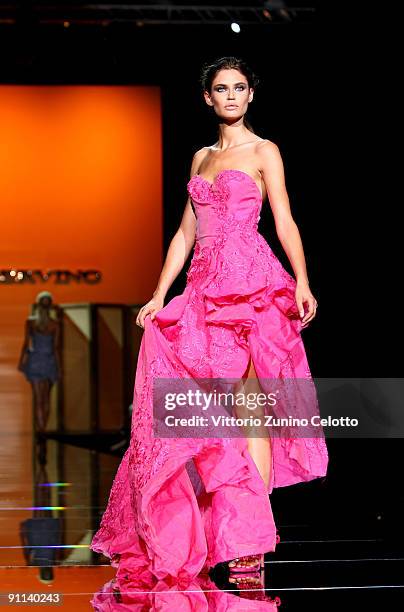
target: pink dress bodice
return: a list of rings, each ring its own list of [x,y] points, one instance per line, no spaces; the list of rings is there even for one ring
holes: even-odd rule
[[[233,238],[237,239],[237,234],[256,234],[262,203],[262,199],[257,185],[250,175],[240,170],[230,169],[224,169],[217,175],[212,183],[198,174],[193,175],[188,184],[188,191],[194,204],[197,220],[196,239],[200,247],[211,246],[220,235],[223,230],[233,234]]]

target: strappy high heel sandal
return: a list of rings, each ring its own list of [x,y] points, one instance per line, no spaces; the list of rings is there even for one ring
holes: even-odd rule
[[[264,561],[264,554],[260,554],[256,555],[250,555],[234,559],[228,562],[227,563],[230,573],[243,573],[260,571],[265,568]],[[244,561],[251,561],[255,561],[255,563],[241,566],[236,566],[237,562]],[[276,531],[276,544],[280,544],[280,536],[277,528]],[[234,565],[230,565],[230,563],[234,563]]]
[[[238,590],[253,590],[257,589],[261,590],[265,588],[264,579],[263,574],[259,571],[253,571],[245,574],[241,576],[237,575],[229,575],[229,583],[236,585]]]
[[[264,569],[264,554],[258,554],[256,555],[250,555],[232,559],[233,560],[219,562],[214,566],[209,569],[208,573],[214,581],[217,575],[224,576],[258,572]],[[236,564],[239,562],[244,562],[247,561],[248,565],[238,566]],[[234,563],[235,565],[229,565],[230,563]]]
[[[259,571],[264,568],[264,554],[258,554],[256,555],[249,555],[234,559],[228,562],[227,563],[230,573],[250,573]],[[237,566],[237,562],[247,562],[247,565],[241,565]],[[235,565],[230,565],[232,563]]]

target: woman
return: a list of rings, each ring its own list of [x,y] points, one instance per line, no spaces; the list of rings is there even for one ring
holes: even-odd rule
[[[34,315],[28,318],[25,323],[25,335],[18,367],[24,374],[32,386],[34,415],[37,431],[41,433],[45,432],[50,410],[50,392],[53,385],[60,377],[60,365],[58,349],[59,341],[59,323],[50,317],[50,310],[52,306],[52,294],[46,290],[37,294]],[[32,348],[29,346],[32,341]]]
[[[172,239],[158,283],[151,300],[141,308],[136,323],[144,329],[136,372],[130,445],[118,469],[102,521],[89,547],[109,557],[113,566],[119,568],[115,579],[121,587],[131,582],[146,584],[151,575],[157,579],[188,580],[222,562],[234,573],[263,567],[263,553],[275,550],[277,535],[268,495],[274,488],[326,475],[328,457],[324,439],[272,439],[259,435],[243,438],[166,438],[153,436],[152,382],[157,378],[237,378],[243,390],[256,388],[260,379],[299,377],[311,379],[300,331],[315,318],[317,303],[309,287],[300,235],[290,211],[279,150],[275,144],[254,134],[243,118],[253,97],[256,77],[242,60],[226,56],[203,68],[202,85],[205,101],[214,110],[219,122],[219,139],[214,145],[201,148],[193,157],[187,200],[180,227]],[[262,202],[267,194],[275,218],[277,233],[293,267],[296,281],[286,272],[257,228]],[[184,292],[164,306],[164,298],[196,242]]]

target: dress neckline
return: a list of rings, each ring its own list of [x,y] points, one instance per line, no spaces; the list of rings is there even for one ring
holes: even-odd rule
[[[34,325],[33,325],[31,329],[32,332],[38,334],[45,336],[52,336],[55,334],[51,331],[50,333],[37,330]]]
[[[52,331],[51,333],[41,332],[37,330],[34,329],[33,332],[34,333],[44,336],[49,336],[49,337],[53,336],[53,335]]]
[[[262,195],[260,187],[258,186],[256,182],[250,174],[242,170],[230,168],[221,170],[214,178],[212,182],[198,173],[195,174],[190,180],[195,176],[199,178],[211,186],[213,186],[220,176],[227,172],[232,172],[239,173],[247,177],[255,186],[260,196],[261,200],[263,199],[263,195]]]

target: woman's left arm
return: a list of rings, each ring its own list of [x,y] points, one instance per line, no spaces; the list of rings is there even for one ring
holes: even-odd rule
[[[302,322],[302,327],[306,327],[316,314],[317,302],[310,290],[302,241],[300,235],[299,230],[292,216],[289,199],[286,187],[283,161],[278,147],[274,142],[266,141],[257,146],[257,153],[259,160],[260,170],[264,179],[269,201],[274,218],[277,235],[294,271],[296,282],[295,298]],[[308,311],[305,313],[305,303]]]
[[[61,373],[60,351],[60,327],[61,323],[58,319],[57,324],[55,329],[54,338],[54,352],[59,373]]]

